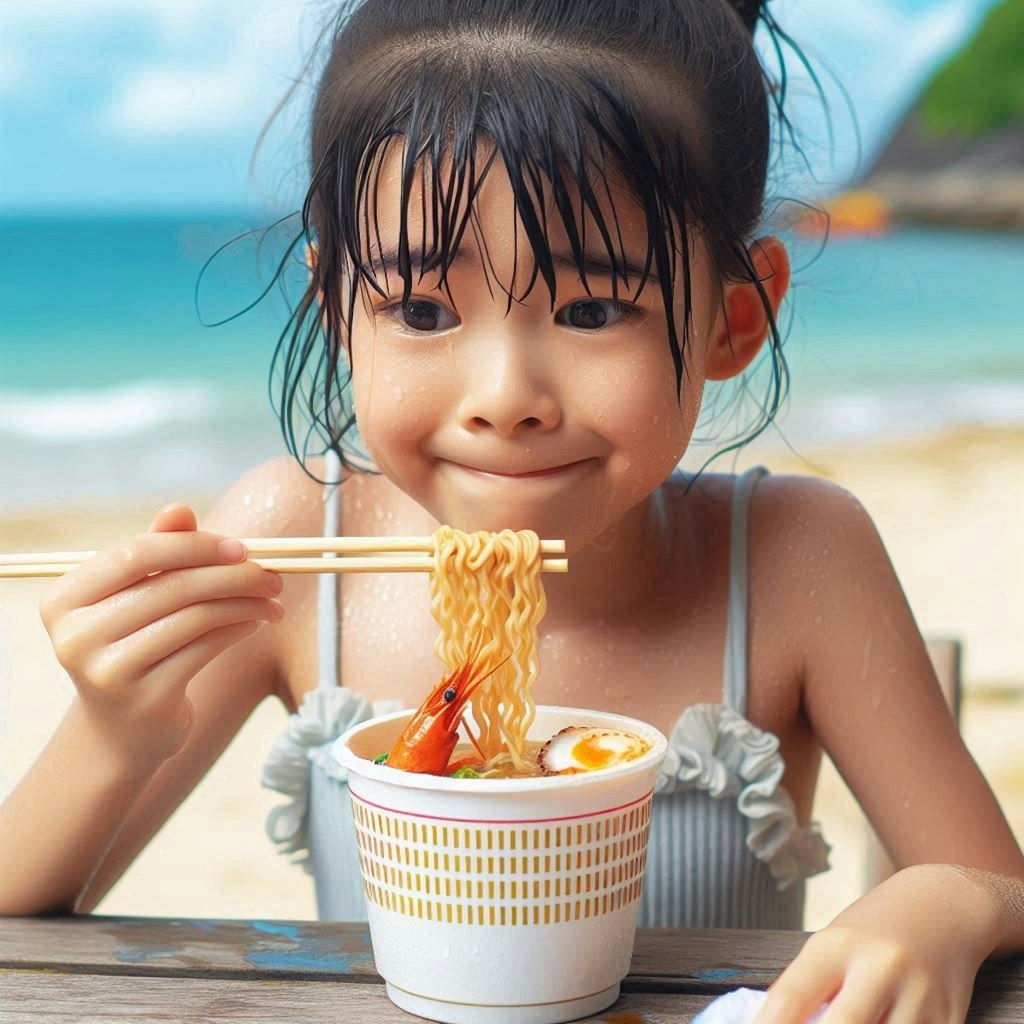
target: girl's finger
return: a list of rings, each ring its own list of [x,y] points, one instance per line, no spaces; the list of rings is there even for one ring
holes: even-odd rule
[[[157,690],[169,690],[184,680],[190,680],[225,650],[257,632],[263,624],[262,620],[249,620],[211,630],[150,668],[149,680]]]
[[[888,1012],[893,1004],[893,995],[888,986],[871,985],[870,977],[864,976],[859,982],[848,977],[840,991],[832,1000],[827,1010],[816,1024],[884,1024],[889,1024]]]
[[[89,630],[97,644],[111,644],[136,632],[148,625],[171,615],[177,610],[211,601],[248,597],[274,597],[282,591],[283,583],[279,574],[265,570],[251,561],[236,565],[208,566],[163,572],[134,584],[112,597],[77,611],[83,621],[79,628]]]
[[[767,998],[754,1019],[753,1024],[804,1024],[839,992],[843,982],[843,966],[821,956],[808,956],[806,952],[799,955],[768,990]]]
[[[283,617],[284,607],[274,599],[238,598],[207,602],[181,609],[108,646],[103,653],[104,664],[93,675],[114,686],[132,683],[150,673],[152,667],[212,630],[246,621],[257,620],[278,621]]]
[[[60,580],[51,600],[68,608],[80,607],[96,603],[144,579],[152,573],[208,565],[223,565],[241,562],[248,556],[245,547],[239,541],[214,534],[188,531],[182,532],[144,534],[129,539],[88,559]]]
[[[911,982],[901,988],[885,1020],[885,1024],[945,1024],[950,1019],[950,1015],[929,1007],[929,993],[927,984]]]

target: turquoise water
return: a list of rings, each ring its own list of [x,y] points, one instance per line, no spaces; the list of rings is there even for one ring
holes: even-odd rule
[[[0,469],[7,505],[60,497],[158,491],[187,494],[224,486],[255,462],[285,450],[265,389],[270,360],[286,312],[283,300],[275,294],[238,320],[216,328],[204,327],[195,316],[194,291],[200,268],[213,251],[248,228],[238,217],[9,218],[0,220]],[[805,241],[794,243],[795,283],[786,349],[792,372],[792,399],[780,423],[792,444],[911,433],[967,424],[1024,424],[1024,336],[1018,311],[1024,237],[905,229],[877,240],[835,240],[812,262],[815,246]],[[252,237],[236,244],[214,262],[199,291],[200,310],[207,320],[221,319],[244,308],[262,289],[286,232],[277,231],[259,253]]]

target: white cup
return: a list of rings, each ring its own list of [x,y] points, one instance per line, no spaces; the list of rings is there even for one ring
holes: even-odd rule
[[[411,773],[373,764],[373,759],[389,750],[414,712],[407,710],[373,719],[346,732],[333,746],[333,755],[347,771],[375,962],[394,1004],[415,1014],[452,1024],[554,1024],[599,1012],[615,1001],[631,960],[646,853],[653,786],[668,743],[651,725],[622,716],[579,709],[539,706],[528,738],[545,740],[570,724],[622,730],[644,737],[652,746],[641,758],[618,767],[574,775],[521,779],[459,779]]]

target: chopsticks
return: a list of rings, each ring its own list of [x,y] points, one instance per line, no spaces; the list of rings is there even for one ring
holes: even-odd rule
[[[275,538],[241,538],[249,553],[249,559],[264,568],[281,573],[430,572],[433,568],[434,540],[430,537],[354,536],[349,537]],[[61,576],[94,555],[94,551],[0,554],[0,578],[36,578]],[[541,557],[541,571],[568,573],[568,559]],[[564,554],[565,540],[541,540],[540,545],[541,556]]]

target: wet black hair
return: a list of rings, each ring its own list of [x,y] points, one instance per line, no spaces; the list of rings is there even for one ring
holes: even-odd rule
[[[555,304],[555,280],[545,199],[552,200],[585,290],[584,248],[606,252],[615,300],[622,286],[637,295],[652,279],[662,291],[678,393],[683,391],[691,313],[689,252],[692,232],[699,232],[720,281],[752,281],[769,316],[770,389],[742,443],[752,440],[771,423],[788,389],[781,335],[747,248],[762,220],[773,126],[800,149],[785,111],[786,77],[781,47],[788,46],[816,79],[802,53],[757,0],[347,0],[328,24],[317,46],[326,55],[313,102],[309,139],[311,172],[298,235],[315,253],[311,275],[278,342],[271,374],[271,394],[288,449],[304,466],[306,455],[334,448],[349,469],[367,469],[351,407],[349,334],[361,288],[382,293],[375,199],[382,159],[393,142],[403,146],[401,217],[396,264],[406,302],[422,273],[436,272],[436,287],[447,290],[446,273],[469,227],[486,260],[486,245],[474,220],[472,198],[496,160],[501,162],[512,186],[516,218],[531,249],[529,284],[524,296],[508,296],[509,309],[542,281]],[[623,185],[647,219],[648,249],[638,272],[626,266],[612,189]],[[770,79],[752,42],[761,25],[780,59],[781,77]],[[423,182],[422,237],[410,238],[407,208],[417,176]],[[583,212],[591,216],[600,236],[586,244]],[[674,322],[673,296],[683,297],[683,324]]]

